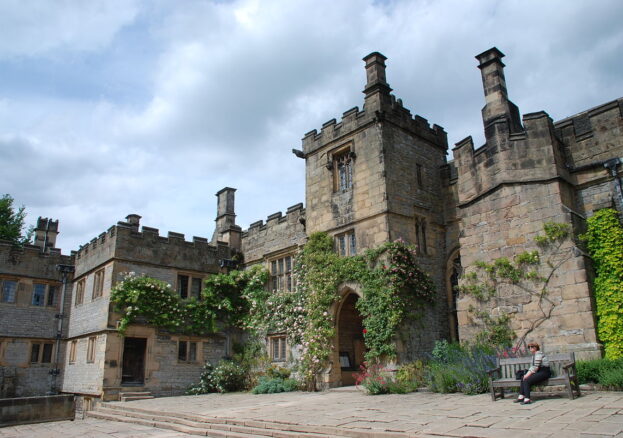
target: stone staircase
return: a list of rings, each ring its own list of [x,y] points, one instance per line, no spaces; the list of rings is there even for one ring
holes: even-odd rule
[[[120,400],[124,402],[131,401],[148,399],[152,399],[155,397],[150,393],[152,392],[145,391],[141,391],[139,392],[136,391],[132,392],[119,392]]]
[[[359,438],[375,438],[386,437],[407,438],[408,434],[396,432],[384,432],[379,435],[378,431],[339,428],[338,427],[275,422],[254,420],[203,416],[143,409],[117,403],[102,403],[94,410],[86,412],[88,417],[112,421],[125,422],[197,435],[212,437],[241,438],[255,437],[260,438],[272,437],[279,438],[292,438],[299,437],[322,438],[346,437]]]

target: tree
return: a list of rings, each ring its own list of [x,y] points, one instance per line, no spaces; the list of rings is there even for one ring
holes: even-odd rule
[[[26,216],[25,207],[23,206],[16,210],[13,206],[14,199],[9,194],[5,194],[0,199],[0,239],[10,241],[14,244],[18,245],[22,245],[30,242],[33,232],[32,226],[24,232],[24,221]]]

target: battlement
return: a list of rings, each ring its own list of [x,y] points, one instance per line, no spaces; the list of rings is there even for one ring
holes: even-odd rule
[[[566,118],[554,123],[557,135],[568,140],[581,141],[593,136],[596,127],[604,123],[604,119],[608,119],[615,123],[623,118],[623,98],[619,98]]]
[[[293,224],[301,222],[298,220],[305,217],[305,210],[302,202],[289,207],[286,211],[286,215],[284,216],[281,211],[272,214],[267,217],[265,224],[263,220],[259,220],[250,224],[248,229],[243,231],[242,235],[243,239],[249,236],[261,231],[265,231],[270,228],[285,222]]]
[[[562,144],[555,139],[553,122],[547,113],[542,111],[523,115],[523,129],[519,132],[512,132],[511,121],[504,116],[490,122],[488,126],[487,144],[475,150],[471,136],[458,142],[453,150],[455,163],[460,183],[459,194],[459,203],[467,203],[501,184],[534,182],[547,180],[557,177],[568,178],[562,151]]]
[[[37,245],[28,244],[21,246],[15,246],[12,242],[4,240],[0,240],[0,267],[10,267],[10,273],[16,275],[24,275],[30,277],[44,278],[54,280],[60,280],[60,275],[56,268],[58,264],[69,265],[73,265],[74,261],[73,255],[65,255],[61,254],[61,250],[56,248],[48,248],[45,252]]]
[[[329,144],[368,126],[381,121],[388,121],[441,148],[447,151],[447,134],[441,126],[435,124],[431,126],[426,118],[416,115],[412,115],[410,111],[403,106],[402,100],[390,94],[390,103],[381,111],[370,112],[366,110],[360,111],[358,107],[354,107],[343,113],[341,120],[331,119],[323,124],[320,133],[315,129],[305,134],[302,140],[303,152],[307,155]]]
[[[169,231],[166,236],[161,236],[158,229],[142,225],[139,232],[139,225],[137,221],[128,222],[120,221],[81,247],[76,254],[76,275],[79,275],[114,258],[131,260],[136,262],[155,263],[185,269],[205,270],[206,266],[212,264],[217,266],[219,258],[228,258],[230,249],[226,243],[219,242],[215,245],[211,245],[206,237],[193,237],[192,241],[187,241],[183,233]]]

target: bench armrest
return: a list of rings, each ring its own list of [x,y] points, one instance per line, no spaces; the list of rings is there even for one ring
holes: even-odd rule
[[[498,374],[500,373],[501,369],[500,367],[496,367],[498,368],[491,369],[486,371],[489,376],[492,377],[497,373]]]
[[[575,372],[576,365],[575,362],[570,362],[572,363],[568,363],[562,366],[562,368],[568,375],[569,373],[569,369],[571,369]]]

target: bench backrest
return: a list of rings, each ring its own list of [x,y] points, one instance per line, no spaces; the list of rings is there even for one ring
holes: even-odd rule
[[[498,361],[502,378],[508,379],[509,378],[514,379],[516,371],[524,369],[528,369],[531,365],[532,360],[532,356],[524,356],[526,357],[512,358],[499,358]],[[568,353],[545,354],[549,360],[552,376],[557,376],[561,375],[563,366],[569,363],[575,363],[574,352]]]

